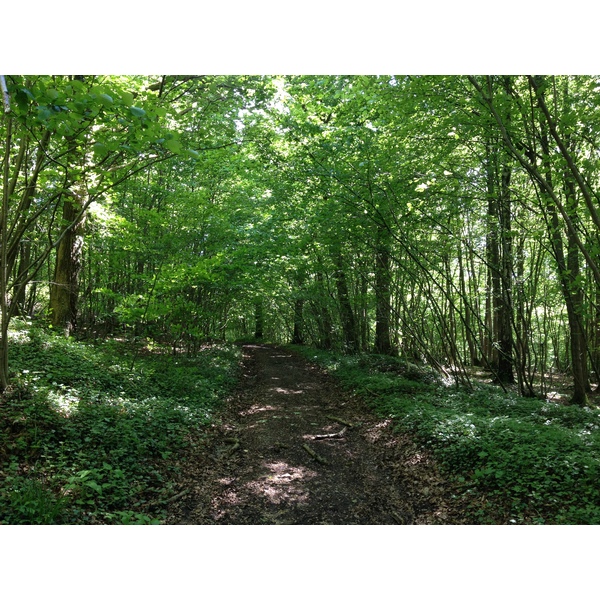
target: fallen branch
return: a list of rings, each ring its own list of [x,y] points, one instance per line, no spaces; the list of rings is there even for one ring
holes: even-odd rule
[[[331,420],[335,421],[344,425],[345,425],[350,428],[354,427],[355,426],[351,423],[340,418],[332,416],[327,417]]]
[[[399,514],[391,510],[391,515],[396,522],[401,525],[407,525],[412,523],[413,519],[411,513],[403,512]]]
[[[191,490],[187,489],[186,489],[176,494],[168,499],[163,501],[164,505],[172,502],[179,498],[189,494]]]
[[[315,435],[313,436],[313,440],[319,440],[337,438],[343,437],[343,436],[346,432],[348,427],[344,427],[341,431],[329,434],[323,434]]]
[[[381,393],[376,392],[366,387],[361,388],[361,390],[363,390],[367,392],[373,396],[377,398],[379,398],[381,397]]]
[[[140,508],[146,508],[158,505],[164,504],[168,504],[178,499],[191,493],[191,489],[184,489],[182,491],[167,499],[158,499],[152,500],[141,505]]]
[[[307,444],[303,444],[302,447],[313,459],[322,464],[327,464],[327,461],[322,457],[310,448]]]
[[[224,441],[227,443],[232,444],[231,448],[229,448],[228,453],[230,455],[234,453],[240,446],[240,442],[238,438],[232,437],[234,438],[226,438]]]

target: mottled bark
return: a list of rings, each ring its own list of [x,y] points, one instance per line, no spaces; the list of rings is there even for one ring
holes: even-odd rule
[[[63,223],[70,228],[61,240],[57,248],[54,276],[50,291],[50,316],[53,327],[64,330],[65,334],[69,335],[76,329],[79,288],[79,277],[81,266],[83,243],[84,219],[81,214],[85,201],[84,186],[80,184],[74,187],[74,193],[65,199],[63,206]]]

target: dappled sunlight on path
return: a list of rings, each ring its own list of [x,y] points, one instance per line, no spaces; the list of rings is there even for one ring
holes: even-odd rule
[[[246,367],[245,385],[231,400],[220,428],[205,451],[210,457],[210,463],[202,455],[204,474],[184,512],[188,516],[177,522],[204,524],[403,524],[425,522],[443,522],[435,493],[424,496],[410,481],[410,469],[429,468],[416,459],[415,449],[399,444],[391,429],[391,421],[374,418],[353,395],[341,390],[332,379],[297,355],[268,346],[248,345],[243,348]]]

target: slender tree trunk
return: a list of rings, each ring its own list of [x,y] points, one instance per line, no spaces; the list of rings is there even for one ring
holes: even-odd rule
[[[303,325],[303,313],[304,299],[296,299],[294,302],[294,327],[292,339],[292,344],[300,345],[304,344]]]
[[[509,196],[510,168],[507,164],[503,165],[501,177],[499,176],[495,149],[488,146],[487,159],[488,203],[488,229],[486,253],[491,285],[491,331],[493,343],[492,360],[489,360],[496,372],[496,379],[502,383],[514,383],[512,351],[513,342],[512,335],[511,279],[512,261],[510,234],[510,200]]]
[[[591,354],[591,360],[593,367],[595,380],[600,386],[600,287],[594,285],[594,299],[592,311],[590,318],[590,333],[589,338],[591,341],[591,346],[590,350]]]
[[[319,334],[318,347],[329,351],[332,347],[332,340],[331,336],[333,329],[333,325],[327,301],[328,296],[324,281],[323,273],[319,270],[315,276],[317,284],[317,299],[313,302],[311,302]]]
[[[498,213],[499,219],[501,258],[500,262],[501,274],[501,293],[498,309],[499,315],[498,319],[499,327],[498,337],[500,346],[499,350],[498,377],[503,383],[514,383],[513,362],[513,337],[512,324],[513,318],[512,295],[512,278],[513,262],[511,224],[511,211],[510,190],[511,168],[507,158],[502,168],[501,186]]]
[[[255,330],[254,337],[257,339],[262,339],[264,334],[264,312],[262,299],[255,302]]]
[[[25,283],[29,269],[31,253],[31,243],[27,238],[21,241],[19,256],[19,262],[16,281],[17,283],[14,296],[14,300],[18,305],[20,311],[25,312],[26,296],[26,287]]]
[[[356,320],[350,299],[344,268],[343,259],[340,249],[335,252],[334,258],[336,266],[335,276],[342,328],[344,335],[344,346],[347,353],[355,353],[358,349],[358,340],[357,335]]]
[[[375,278],[376,322],[374,351],[379,354],[392,355],[393,351],[390,334],[391,282],[390,260],[389,237],[385,228],[378,228],[378,236],[375,255]]]
[[[586,392],[591,391],[589,383],[587,364],[587,338],[585,330],[584,301],[584,293],[580,273],[580,258],[578,246],[572,235],[567,231],[567,260],[568,276],[570,283],[574,321],[571,334],[571,348],[572,346],[574,376],[581,381]],[[574,183],[567,173],[565,179],[565,185],[569,208],[573,211],[573,219],[576,223],[577,198]],[[575,404],[585,404],[587,400],[587,395],[572,399]],[[578,373],[574,374],[577,368]]]
[[[0,392],[4,392],[8,385],[8,322],[9,318],[8,303],[8,268],[7,261],[8,227],[9,183],[9,167],[12,138],[12,117],[8,115],[6,121],[5,150],[4,154],[2,175],[3,179],[3,187],[0,232],[0,316],[1,320],[0,327]]]
[[[587,392],[589,384],[587,378],[585,336],[582,317],[583,308],[582,303],[583,296],[580,288],[581,284],[577,276],[579,272],[578,245],[572,235],[568,235],[568,255],[566,259],[558,215],[553,202],[548,200],[545,207],[549,217],[548,225],[549,235],[556,262],[562,292],[567,311],[569,327],[569,341],[574,389],[571,403],[577,405],[585,405],[589,403]],[[544,155],[546,184],[550,189],[554,189],[549,162],[549,142],[546,135],[542,133],[541,140],[542,148]]]
[[[355,314],[359,315],[358,321],[359,335],[359,344],[358,351],[363,352],[368,351],[370,344],[370,327],[368,303],[370,278],[362,270],[358,277],[357,285],[358,289],[356,295],[358,300]]]
[[[459,280],[464,316],[464,333],[468,349],[470,361],[470,366],[480,365],[481,361],[478,355],[477,344],[473,334],[473,322],[471,302],[466,287],[465,267],[463,258],[462,241],[459,240],[457,246],[458,252]]]

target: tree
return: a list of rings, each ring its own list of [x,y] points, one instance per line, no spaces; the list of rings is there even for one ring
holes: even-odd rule
[[[600,236],[596,184],[599,171],[600,107],[596,77],[268,76],[57,77],[7,78],[11,111],[3,119],[3,277],[3,344],[10,318],[35,306],[48,306],[56,328],[80,333],[126,331],[134,342],[149,336],[171,345],[173,352],[195,352],[205,340],[253,336],[354,352],[377,352],[430,363],[468,385],[473,366],[488,368],[501,388],[516,385],[524,396],[545,390],[544,376],[551,367],[570,370],[575,384],[573,403],[587,403],[590,374],[599,367]]]
[[[2,245],[3,249],[2,338],[0,342],[0,386],[3,390],[8,382],[8,357],[7,334],[9,321],[17,312],[19,303],[10,299],[22,297],[26,286],[42,268],[54,250],[60,248],[56,271],[57,279],[53,301],[54,318],[64,327],[73,328],[76,309],[78,263],[81,243],[81,228],[85,214],[92,203],[100,201],[112,190],[134,173],[171,155],[170,151],[164,152],[161,146],[163,129],[160,123],[161,111],[134,105],[134,93],[127,89],[132,86],[138,94],[145,84],[144,78],[117,78],[108,82],[102,78],[91,78],[85,83],[80,78],[47,76],[25,78],[14,76],[7,79],[7,94],[10,110],[4,114],[3,200]],[[27,239],[36,229],[46,231],[36,258],[15,274],[16,258]],[[153,145],[158,154],[148,153]],[[64,219],[57,219],[56,214],[62,214]]]

